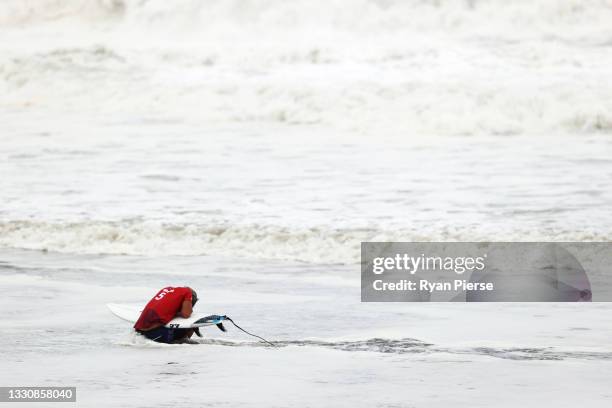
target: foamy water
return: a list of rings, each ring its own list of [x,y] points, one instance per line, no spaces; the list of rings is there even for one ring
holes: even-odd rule
[[[355,262],[361,240],[606,240],[610,238],[610,172],[612,92],[608,71],[612,61],[609,22],[612,12],[608,2],[489,2],[330,2],[219,2],[215,3],[84,1],[9,1],[1,7],[3,44],[0,59],[0,103],[3,121],[1,178],[0,246],[84,253],[173,254],[229,254],[317,262]]]
[[[484,135],[610,133],[612,126],[608,72],[611,61],[609,24],[612,14],[608,1],[481,2],[385,1],[359,0],[350,3],[309,1],[232,1],[209,3],[184,1],[177,5],[161,1],[5,1],[0,18],[4,23],[2,105],[19,110],[22,106],[52,114],[69,113],[121,122],[125,118],[185,123],[188,119],[208,128],[214,123],[249,124],[307,126],[315,124],[351,132],[352,137],[397,134],[406,139],[426,135]]]
[[[5,158],[0,167],[4,176],[0,181],[4,194],[0,226],[0,246],[68,252],[155,255],[234,255],[255,258],[348,263],[358,262],[360,241],[374,240],[610,240],[612,191],[608,187],[612,164],[609,154],[612,144],[607,135],[580,135],[580,145],[573,136],[516,136],[508,138],[438,138],[432,141],[339,141],[290,129],[254,130],[252,135],[241,129],[210,134],[182,124],[127,126],[101,125],[75,132],[74,139],[63,140],[61,136],[22,134],[9,139],[0,148]]]

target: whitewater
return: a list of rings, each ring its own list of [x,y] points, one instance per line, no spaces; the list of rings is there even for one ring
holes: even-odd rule
[[[612,81],[612,1],[582,1],[270,0],[184,1],[136,0],[4,0],[0,5],[0,283],[3,316],[0,385],[75,385],[79,407],[189,405],[315,407],[575,406],[608,407],[612,399],[607,382],[612,370],[610,307],[606,304],[360,304],[359,258],[361,241],[609,241],[612,237]],[[199,308],[233,317],[242,327],[278,342],[278,349],[267,348],[231,328],[229,333],[208,330],[200,344],[164,346],[145,342],[106,310],[105,303],[144,302],[165,285],[192,285],[201,296]]]

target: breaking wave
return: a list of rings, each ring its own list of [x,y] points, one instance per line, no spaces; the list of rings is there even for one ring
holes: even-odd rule
[[[70,111],[115,117],[123,115],[194,120],[206,124],[245,124],[320,125],[356,134],[497,135],[598,132],[612,133],[609,114],[612,91],[606,84],[610,41],[608,24],[612,17],[610,1],[550,0],[536,2],[413,0],[302,1],[261,0],[195,1],[170,2],[162,0],[6,0],[0,7],[0,24],[5,29],[51,26],[44,46],[26,30],[16,31],[21,47],[4,49],[0,62],[0,106],[40,109],[58,114]]]
[[[467,0],[359,0],[348,2],[343,1],[305,0],[290,2],[279,0],[238,0],[216,1],[185,0],[178,2],[157,0],[4,0],[0,11],[0,21],[5,24],[19,24],[85,18],[96,21],[121,18],[124,23],[150,23],[159,28],[172,23],[205,30],[233,23],[247,28],[257,26],[267,29],[278,27],[285,29],[305,26],[310,28],[330,26],[336,29],[369,30],[376,29],[397,30],[407,26],[422,28],[473,28],[477,21],[494,30],[500,22],[531,27],[555,24],[571,25],[604,21],[612,6],[605,0],[583,0],[522,2]]]
[[[190,255],[214,255],[258,259],[283,260],[328,264],[354,264],[360,261],[360,245],[362,241],[521,241],[529,240],[578,241],[606,241],[612,238],[601,234],[584,232],[576,233],[553,233],[549,235],[536,235],[529,229],[504,233],[497,228],[488,235],[479,228],[467,229],[447,229],[425,234],[417,228],[391,231],[363,228],[342,229],[285,227],[265,225],[232,225],[226,224],[212,225],[180,224],[140,221],[39,222],[31,221],[0,221],[0,247],[80,254],[121,254],[151,256]]]

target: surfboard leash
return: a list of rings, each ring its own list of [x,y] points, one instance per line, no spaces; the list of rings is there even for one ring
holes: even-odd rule
[[[235,327],[248,335],[255,337],[272,346],[273,347],[277,347],[276,345],[260,336],[251,333],[242,328],[237,324],[229,317],[224,315],[225,319],[223,320],[227,320],[231,322]]]

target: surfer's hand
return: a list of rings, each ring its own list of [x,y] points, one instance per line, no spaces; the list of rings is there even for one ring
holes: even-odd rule
[[[183,300],[182,307],[178,314],[180,316],[184,318],[187,318],[191,316],[192,312],[192,302],[187,300]]]

